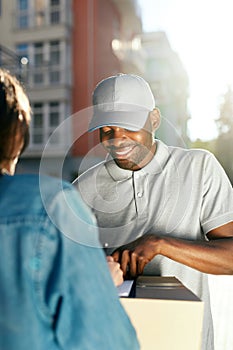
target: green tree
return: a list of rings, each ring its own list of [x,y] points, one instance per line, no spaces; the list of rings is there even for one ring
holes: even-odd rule
[[[218,159],[224,168],[226,172],[232,183],[233,183],[233,92],[231,87],[229,86],[226,92],[223,96],[222,102],[219,110],[220,111],[219,116],[216,120],[216,123],[218,130],[219,135],[216,141],[216,145],[215,154]]]
[[[216,145],[216,141],[215,139],[207,141],[204,141],[198,138],[199,139],[197,139],[191,143],[191,148],[194,148],[205,149],[213,153],[214,155],[215,153]]]

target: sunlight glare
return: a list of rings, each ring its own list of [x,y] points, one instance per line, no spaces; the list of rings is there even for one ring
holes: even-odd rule
[[[232,43],[233,23],[232,19],[233,7],[233,3],[228,0],[215,1],[205,0],[188,1],[186,0],[168,0],[164,1],[154,0],[141,0],[139,3],[142,9],[143,27],[145,31],[149,31],[164,30],[167,34],[169,40],[173,50],[178,53],[189,76],[190,88],[190,98],[188,102],[191,118],[188,126],[191,139],[200,138],[204,140],[210,139],[217,136],[216,126],[214,121],[219,115],[219,107],[222,96],[226,91],[228,86],[233,84],[233,47]]]

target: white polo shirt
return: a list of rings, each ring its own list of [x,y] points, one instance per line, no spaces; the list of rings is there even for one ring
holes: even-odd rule
[[[156,140],[157,146],[155,157],[142,169],[135,172],[119,168],[113,160],[109,158],[105,161],[93,167],[81,175],[74,183],[80,192],[83,199],[96,215],[100,233],[100,239],[103,245],[109,247],[110,254],[115,248],[134,240],[144,234],[153,233],[159,235],[168,236],[191,240],[205,240],[209,231],[233,220],[233,193],[231,184],[224,171],[214,156],[209,151],[193,149],[189,150],[167,146],[160,141]],[[213,335],[210,309],[208,284],[206,275],[198,271],[159,255],[154,258],[144,269],[144,274],[175,276],[205,302],[205,308],[203,342],[203,349],[213,350]]]

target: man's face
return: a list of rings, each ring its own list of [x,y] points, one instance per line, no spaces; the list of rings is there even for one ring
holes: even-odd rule
[[[117,165],[121,168],[135,171],[144,167],[152,159],[155,152],[155,144],[151,125],[150,124],[150,119],[148,118],[144,128],[137,131],[133,131],[115,126],[105,126],[100,129],[100,140],[105,148],[111,155],[115,161]]]

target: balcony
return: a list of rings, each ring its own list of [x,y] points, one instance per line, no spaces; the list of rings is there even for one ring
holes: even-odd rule
[[[5,69],[11,72],[12,74],[17,76],[18,78],[19,79],[24,81],[23,77],[24,65],[24,61],[21,61],[21,57],[16,54],[15,52],[2,45],[0,45],[0,67]]]

